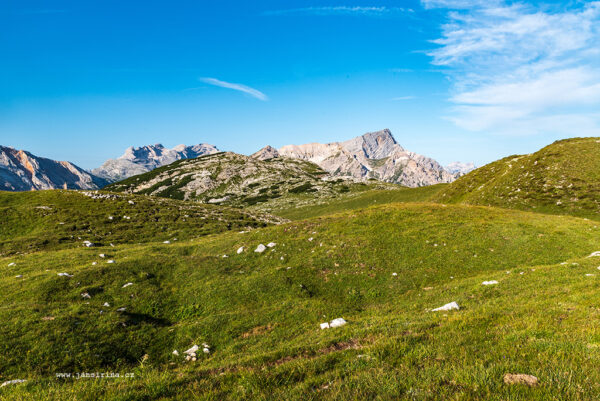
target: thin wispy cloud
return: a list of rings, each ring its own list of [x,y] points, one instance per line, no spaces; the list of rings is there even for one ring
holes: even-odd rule
[[[442,7],[448,9],[448,21],[442,28],[443,36],[432,42],[439,46],[429,53],[433,64],[443,68],[453,84],[453,92],[450,99],[455,105],[450,119],[459,126],[470,130],[519,134],[551,132],[573,135],[600,135],[600,119],[597,112],[600,102],[600,0],[572,7],[564,6],[560,9],[542,9],[523,3],[508,3],[504,1],[450,0],[421,0],[426,8]]]
[[[242,92],[250,96],[263,101],[267,101],[268,99],[267,95],[260,91],[251,87],[241,84],[222,81],[215,78],[205,77],[200,79],[200,81],[210,85],[234,90]]]
[[[270,16],[299,15],[332,16],[335,15],[362,16],[383,16],[401,13],[412,12],[414,11],[411,9],[395,7],[387,7],[383,6],[377,7],[373,6],[369,7],[361,6],[329,6],[325,7],[310,7],[290,9],[266,11],[261,15]]]
[[[401,101],[412,100],[416,98],[413,96],[401,96],[399,97],[395,97],[390,100],[395,101]]]

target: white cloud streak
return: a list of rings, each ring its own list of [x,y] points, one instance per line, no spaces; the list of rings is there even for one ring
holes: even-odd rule
[[[455,104],[451,120],[459,126],[474,131],[527,134],[550,132],[572,135],[591,134],[600,135],[600,119],[597,112],[600,102],[600,1],[589,2],[578,7],[548,11],[522,3],[509,4],[504,1],[450,0],[421,0],[426,8],[442,7],[447,9],[448,23],[442,26],[443,37],[434,41],[439,47],[429,53],[434,65],[443,67],[453,84],[453,93],[449,100]]]
[[[200,82],[201,81],[207,84],[215,86],[234,90],[242,92],[262,101],[267,101],[268,99],[267,95],[260,91],[251,87],[242,84],[232,83],[213,78],[208,77],[200,78]]]
[[[293,15],[305,15],[328,16],[338,15],[357,16],[381,16],[399,13],[409,12],[413,12],[413,10],[404,8],[392,7],[391,8],[382,6],[378,7],[350,6],[330,6],[326,7],[310,7],[291,9],[267,11],[262,14],[268,16]]]

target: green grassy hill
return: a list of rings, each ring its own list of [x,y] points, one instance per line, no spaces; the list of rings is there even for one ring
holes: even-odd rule
[[[0,399],[98,399],[125,400],[204,399],[595,399],[600,395],[600,338],[598,322],[600,259],[586,256],[599,249],[600,233],[596,221],[476,206],[405,203],[371,207],[264,228],[245,233],[230,232],[168,244],[156,243],[121,245],[113,247],[59,249],[0,259],[0,381],[27,378],[28,382],[0,388]],[[133,373],[135,378],[107,379],[57,379],[59,373],[106,372]],[[501,381],[507,372],[533,374],[541,380],[538,387],[508,386]],[[202,342],[210,345],[210,354],[199,353],[197,362],[185,361],[181,352]],[[341,317],[348,322],[345,326],[321,330],[318,324]],[[462,309],[449,312],[430,312],[434,308],[456,300]],[[272,242],[277,245],[256,254],[255,247]],[[486,280],[498,280],[498,286],[481,285]],[[58,277],[59,272],[69,273],[72,277]]]
[[[568,214],[593,218],[600,218],[600,138],[574,138],[556,142],[532,154],[508,157],[482,167],[455,181],[433,198],[442,203],[464,203],[496,206],[558,214]]]
[[[81,192],[56,190],[14,193],[0,191],[0,257],[19,252],[28,252],[77,246],[82,247],[85,240],[102,245],[172,240],[174,238],[187,239],[230,230],[242,230],[249,228],[261,227],[282,220],[276,217],[229,208],[133,195],[114,194],[103,192]]]

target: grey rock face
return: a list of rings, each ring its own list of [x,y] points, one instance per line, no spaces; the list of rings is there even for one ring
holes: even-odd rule
[[[28,152],[8,147],[0,146],[0,190],[11,191],[20,191],[54,189],[97,189],[106,185],[107,181],[91,174],[69,162],[53,160],[36,156]]]
[[[460,176],[464,175],[476,169],[475,165],[471,162],[467,163],[464,163],[456,161],[451,163],[446,166],[445,167],[446,171],[451,172],[449,173],[454,174]]]
[[[456,175],[450,173],[434,160],[415,153],[407,151],[398,144],[388,129],[365,134],[347,141],[326,144],[314,143],[303,145],[287,145],[278,150],[280,155],[310,161],[316,164],[333,175],[340,176],[350,176],[356,178],[367,179],[371,178],[387,182],[396,183],[411,187],[415,187],[450,182],[456,179]]]
[[[147,172],[159,167],[170,164],[181,159],[188,159],[219,152],[215,146],[207,144],[200,144],[191,146],[179,145],[171,149],[166,148],[161,144],[156,144],[136,148],[132,147],[128,148],[122,156],[116,159],[107,160],[102,166],[91,171],[96,175],[102,177],[111,182],[115,182],[129,177]]]
[[[260,160],[267,160],[275,158],[280,157],[280,155],[278,151],[274,148],[269,145],[268,145],[251,155],[250,157]]]

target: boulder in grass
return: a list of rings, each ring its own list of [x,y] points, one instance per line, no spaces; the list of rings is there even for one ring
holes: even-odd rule
[[[16,263],[12,262],[8,264],[8,267],[11,267],[16,266]]]
[[[340,327],[346,324],[347,322],[342,318],[336,318],[329,323],[329,326],[332,328]]]
[[[539,381],[537,377],[531,375],[525,374],[516,374],[506,373],[503,378],[504,383],[510,385],[519,384],[523,384],[532,387],[537,386]]]
[[[326,329],[330,328],[330,326],[328,322],[323,322],[325,323],[321,323],[320,326],[321,329]]]
[[[432,311],[443,311],[458,310],[460,309],[459,305],[455,302],[451,302],[451,303],[446,304],[438,308],[432,309]]]
[[[261,253],[265,251],[266,249],[265,245],[261,244],[259,244],[255,250],[254,251],[254,252],[259,253]]]
[[[244,249],[243,245],[242,247],[239,247],[236,252],[238,253],[236,254],[241,254],[244,250]]]
[[[276,246],[276,243],[272,242],[268,243],[267,246],[268,248],[272,248]]]
[[[498,283],[498,281],[494,280],[490,280],[492,281],[486,281],[482,282],[482,285],[488,286],[489,285],[497,285]]]
[[[199,347],[198,345],[193,345],[191,348],[183,352],[188,355],[194,354],[198,351]]]
[[[596,257],[600,256],[600,251],[596,251],[592,253],[587,257]]]

